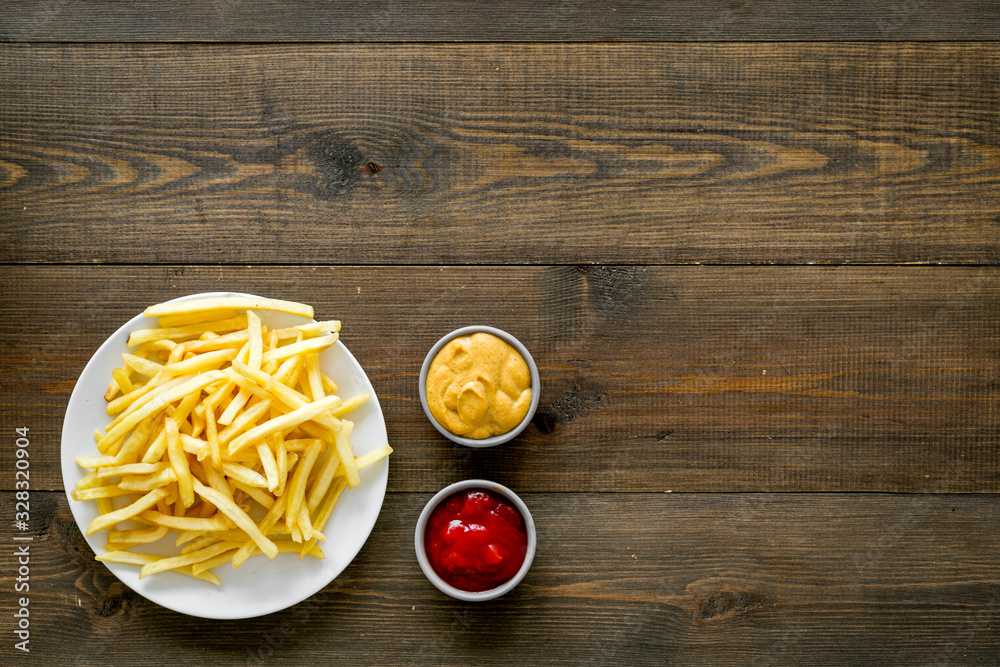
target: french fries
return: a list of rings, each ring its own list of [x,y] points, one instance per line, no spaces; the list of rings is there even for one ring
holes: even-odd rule
[[[108,530],[108,547],[97,560],[141,566],[140,578],[168,570],[220,586],[211,569],[228,563],[235,568],[257,554],[274,560],[280,552],[323,559],[324,528],[339,497],[362,482],[357,472],[391,454],[388,444],[358,458],[353,455],[351,411],[371,397],[366,394],[341,399],[335,383],[320,370],[319,355],[338,340],[341,321],[333,320],[270,330],[255,310],[272,310],[312,318],[313,307],[288,301],[240,297],[215,297],[150,306],[143,315],[160,319],[149,327],[131,332],[121,366],[113,371],[105,398],[108,404],[109,425],[95,433],[96,455],[76,458],[83,472],[72,493],[73,500],[97,502],[99,515],[85,528],[87,536]],[[175,547],[172,557],[135,552],[133,548],[163,540]]]

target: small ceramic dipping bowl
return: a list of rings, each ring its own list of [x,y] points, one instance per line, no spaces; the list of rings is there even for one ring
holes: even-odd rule
[[[435,494],[425,506],[418,519],[415,532],[415,551],[420,568],[431,583],[442,592],[454,598],[465,601],[475,602],[491,600],[506,594],[521,582],[531,567],[537,544],[536,531],[532,517],[525,503],[507,487],[487,480],[471,479],[451,484]],[[425,535],[429,518],[438,505],[454,494],[464,491],[482,489],[500,496],[514,506],[520,514],[523,521],[527,542],[524,561],[514,576],[496,587],[484,591],[472,592],[456,588],[445,581],[434,569],[426,552]]]
[[[527,349],[519,340],[510,334],[494,327],[474,325],[457,329],[444,336],[431,347],[424,360],[420,371],[418,392],[423,410],[429,420],[440,433],[454,442],[468,447],[483,448],[495,446],[511,440],[524,430],[531,421],[539,404],[540,390],[540,379],[537,366]],[[453,433],[435,419],[428,405],[426,389],[427,376],[431,363],[441,349],[452,340],[458,337],[471,335],[480,332],[494,335],[510,344],[522,357],[528,366],[531,382],[531,399],[528,411],[519,424],[507,432],[487,438],[478,439],[464,437]]]

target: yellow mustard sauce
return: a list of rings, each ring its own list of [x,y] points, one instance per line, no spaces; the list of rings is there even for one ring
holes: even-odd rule
[[[527,363],[514,347],[499,337],[486,333],[480,332],[467,336],[460,336],[450,341],[436,354],[429,367],[426,382],[426,392],[429,409],[437,422],[456,435],[476,439],[483,439],[508,432],[517,426],[527,414],[531,400],[531,378]]]

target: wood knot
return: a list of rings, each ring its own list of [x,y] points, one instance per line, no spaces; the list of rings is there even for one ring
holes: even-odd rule
[[[649,275],[646,267],[628,266],[597,266],[585,274],[589,289],[589,298],[594,311],[606,321],[617,324],[626,323],[635,307],[646,299]]]
[[[320,195],[327,197],[345,194],[356,184],[360,177],[361,170],[367,166],[358,148],[351,142],[335,136],[321,136],[307,148],[306,153],[309,160],[314,166]]]
[[[116,581],[111,584],[106,592],[95,601],[95,613],[102,618],[109,618],[123,613],[127,613],[135,604],[135,594],[126,586],[120,582]]]
[[[89,569],[94,569],[96,563],[93,552],[72,516],[58,509],[50,525],[50,534],[54,535],[57,543],[69,555],[79,564],[83,564]]]
[[[775,601],[768,596],[755,592],[743,590],[726,589],[717,591],[701,601],[698,607],[697,616],[700,620],[712,620],[740,615],[750,610],[772,605]]]
[[[569,423],[573,421],[580,415],[591,408],[602,403],[605,395],[602,389],[592,380],[581,376],[578,381],[569,386],[564,393],[549,405],[547,414],[558,423]]]
[[[544,434],[549,434],[555,429],[557,422],[554,416],[547,412],[536,412],[532,422],[539,431]]]

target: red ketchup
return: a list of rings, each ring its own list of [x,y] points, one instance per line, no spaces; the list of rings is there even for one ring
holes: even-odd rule
[[[440,503],[431,513],[426,526],[424,540],[425,551],[434,570],[447,584],[464,591],[479,592],[496,588],[514,577],[523,564],[527,549],[527,537],[524,521],[518,510],[500,494],[483,489],[466,489],[450,496]]]

